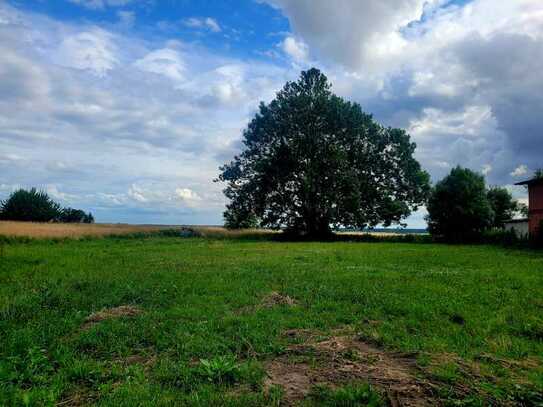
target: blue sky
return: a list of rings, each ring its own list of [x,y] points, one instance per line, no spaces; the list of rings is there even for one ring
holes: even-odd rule
[[[203,0],[199,1],[177,0],[118,2],[119,6],[110,6],[107,1],[80,1],[82,2],[29,0],[29,1],[13,1],[12,4],[26,10],[44,14],[62,21],[78,23],[116,26],[122,14],[133,13],[133,26],[129,28],[132,34],[151,40],[159,41],[163,39],[174,37],[187,41],[194,42],[218,51],[227,53],[232,56],[247,58],[258,58],[258,50],[267,50],[277,42],[277,36],[290,30],[288,21],[279,10],[265,3],[259,3],[252,1],[216,1]],[[216,26],[211,27],[206,23],[206,19],[212,19]]]
[[[525,191],[512,185],[543,165],[543,144],[541,138],[543,99],[538,90],[543,86],[543,4],[537,0],[496,1],[492,0],[337,0],[249,0],[245,1],[135,0],[0,0],[0,199],[19,187],[40,186],[64,204],[93,211],[98,222],[220,224],[225,201],[219,184],[213,183],[218,167],[239,152],[241,133],[261,100],[268,103],[286,81],[296,79],[301,70],[316,66],[327,74],[337,94],[358,102],[381,123],[407,129],[418,146],[416,156],[435,182],[458,163],[485,174],[490,184],[507,186],[518,199],[525,200]],[[424,227],[424,208],[407,220],[411,227]]]

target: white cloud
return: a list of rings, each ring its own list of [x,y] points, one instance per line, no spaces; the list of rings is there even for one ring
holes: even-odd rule
[[[224,57],[193,46],[169,41],[149,43],[127,33],[112,32],[116,27],[102,28],[86,25],[77,26],[29,13],[18,12],[6,5],[0,4],[0,15],[10,15],[9,24],[0,26],[0,129],[2,152],[0,159],[0,184],[24,187],[49,186],[52,193],[83,209],[92,211],[98,221],[170,223],[221,223],[225,200],[221,192],[222,186],[211,181],[218,175],[218,168],[238,151],[241,132],[260,100],[269,100],[291,73],[273,65]],[[0,189],[0,199],[5,198],[11,189]]]
[[[482,174],[486,176],[491,172],[493,168],[492,165],[488,164],[484,164],[482,167]]]
[[[217,33],[222,31],[222,30],[218,22],[213,18],[209,17],[203,18],[191,17],[183,20],[183,24],[188,27],[192,28],[201,29],[206,29],[212,32]]]
[[[144,203],[148,202],[148,198],[146,198],[144,194],[144,190],[136,184],[132,184],[128,190],[127,195],[131,198],[140,203]]]
[[[99,10],[103,9],[107,7],[121,7],[133,2],[133,0],[67,0],[70,2],[81,6],[86,8],[95,10]]]
[[[526,175],[528,171],[528,167],[526,165],[522,164],[523,165],[520,165],[513,171],[509,174],[513,177],[520,177]]]
[[[208,17],[205,20],[205,25],[213,32],[220,32],[221,30],[221,28],[216,20],[212,18]]]
[[[300,0],[295,2],[287,0],[268,0],[267,2],[281,9],[288,18],[295,32],[303,38],[312,50],[317,50],[325,58],[345,65],[351,68],[358,68],[371,69],[370,65],[375,65],[375,59],[389,57],[401,51],[406,45],[399,31],[403,27],[412,21],[417,20],[421,17],[426,0],[399,0],[385,1],[379,0],[357,1],[343,0],[339,3],[326,0]]]
[[[543,4],[537,0],[496,1],[474,0],[462,7],[443,1],[406,0],[341,0],[341,4],[322,0],[269,0],[289,18],[291,30],[274,50],[272,64],[237,58],[198,45],[158,39],[143,39],[117,25],[74,25],[19,10],[0,2],[0,130],[3,151],[0,160],[0,183],[7,185],[55,185],[61,191],[75,196],[90,209],[95,205],[116,222],[133,211],[146,219],[168,219],[185,216],[187,224],[203,218],[205,223],[219,222],[224,200],[219,185],[211,183],[219,165],[230,159],[240,148],[240,134],[261,99],[268,102],[284,82],[296,78],[300,67],[312,63],[324,69],[337,94],[358,102],[384,124],[408,129],[417,145],[416,156],[436,181],[457,164],[485,171],[491,184],[504,184],[538,166],[543,155],[540,133],[543,104]],[[202,31],[217,32],[221,25],[210,17],[187,19],[182,23]],[[190,208],[175,190],[189,189],[202,199]],[[122,1],[79,1],[97,9],[122,5]],[[120,20],[130,23],[130,14],[118,14]],[[284,54],[288,55],[292,64],[285,63]]]
[[[198,206],[202,200],[202,199],[197,193],[192,190],[188,188],[176,188],[175,193],[176,197],[180,199],[186,206],[193,208]]]
[[[180,53],[176,50],[167,48],[154,50],[141,59],[137,60],[134,65],[144,71],[162,75],[169,78],[177,81],[181,81],[184,79],[184,75],[186,68]]]
[[[89,30],[70,35],[64,38],[54,56],[56,62],[64,66],[79,69],[88,69],[99,76],[103,76],[110,70],[120,63],[117,56],[118,50],[114,42],[113,36],[108,32],[95,26]]]
[[[296,62],[306,62],[308,58],[309,51],[307,45],[302,41],[295,38],[291,36],[287,36],[280,44],[282,50],[288,55]]]
[[[444,175],[439,163],[458,164],[477,169],[490,164],[493,170],[488,175],[492,183],[508,182],[511,164],[520,157],[529,166],[535,166],[543,153],[540,146],[541,111],[543,107],[543,97],[539,91],[543,84],[543,3],[538,0],[497,1],[491,0],[474,0],[463,6],[450,2],[415,0],[368,1],[342,0],[340,4],[323,0],[265,0],[281,10],[290,21],[294,38],[305,43],[311,51],[311,56],[325,66],[333,81],[336,92],[357,100],[379,120],[392,126],[409,127],[419,147],[417,153],[423,165],[430,170],[434,178]]]

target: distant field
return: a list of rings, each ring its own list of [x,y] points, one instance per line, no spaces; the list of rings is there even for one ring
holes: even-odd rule
[[[78,224],[48,223],[18,222],[10,221],[0,221],[0,235],[9,236],[25,237],[44,238],[65,238],[63,237],[76,238],[90,236],[97,236],[120,235],[139,233],[146,233],[159,231],[165,229],[171,229],[172,227],[149,225],[108,224]]]
[[[39,238],[79,238],[84,237],[121,235],[141,233],[150,233],[165,230],[181,229],[184,226],[176,225],[141,225],[119,224],[78,224],[44,223],[0,221],[0,235],[7,236]],[[234,237],[262,235],[277,233],[273,231],[260,229],[250,230],[228,230],[219,226],[186,226],[196,231],[204,237]],[[399,234],[411,233],[420,234],[424,232],[420,230],[407,230],[403,232],[394,230],[388,231],[384,229],[373,232],[340,232],[338,236],[359,236],[369,234],[379,236],[395,236]]]
[[[453,246],[418,243],[293,243],[243,239],[187,238],[160,236],[51,241],[10,242],[0,252],[0,405],[88,405],[111,406],[221,405],[236,406],[293,405],[372,405],[539,406],[543,401],[543,257],[541,253],[486,246]]]

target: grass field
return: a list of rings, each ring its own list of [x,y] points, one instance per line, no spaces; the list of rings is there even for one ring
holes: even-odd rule
[[[266,405],[291,404],[314,405],[540,405],[543,401],[543,254],[532,251],[511,250],[488,246],[453,246],[418,243],[295,243],[245,239],[189,238],[150,236],[56,241],[9,242],[0,249],[0,405],[83,405],[124,406],[147,405]]]

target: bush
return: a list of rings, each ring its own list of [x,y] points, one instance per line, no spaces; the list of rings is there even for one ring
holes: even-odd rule
[[[61,211],[58,221],[65,223],[94,223],[94,220],[93,216],[90,212],[87,214],[82,210],[70,208],[65,208]]]
[[[61,213],[61,206],[55,202],[43,191],[38,191],[34,188],[28,191],[20,189],[12,193],[8,199],[1,202],[1,207],[0,218],[4,220],[44,222],[48,222],[57,220]]]
[[[450,174],[435,185],[431,192],[427,207],[429,213],[427,217],[429,231],[432,235],[443,238],[448,241],[458,242],[476,240],[480,238],[483,232],[491,226],[494,219],[494,214],[487,193],[484,177],[468,169],[459,166],[451,170]]]
[[[62,208],[60,204],[51,199],[45,191],[39,191],[34,188],[28,190],[20,189],[12,193],[8,199],[4,201],[0,201],[0,220],[40,222],[86,223],[94,223],[94,216],[89,212],[88,214],[81,210],[70,208]]]
[[[505,246],[514,246],[523,247],[527,245],[527,239],[523,239],[518,236],[514,230],[492,229],[483,233],[481,237],[481,243],[502,245]]]

